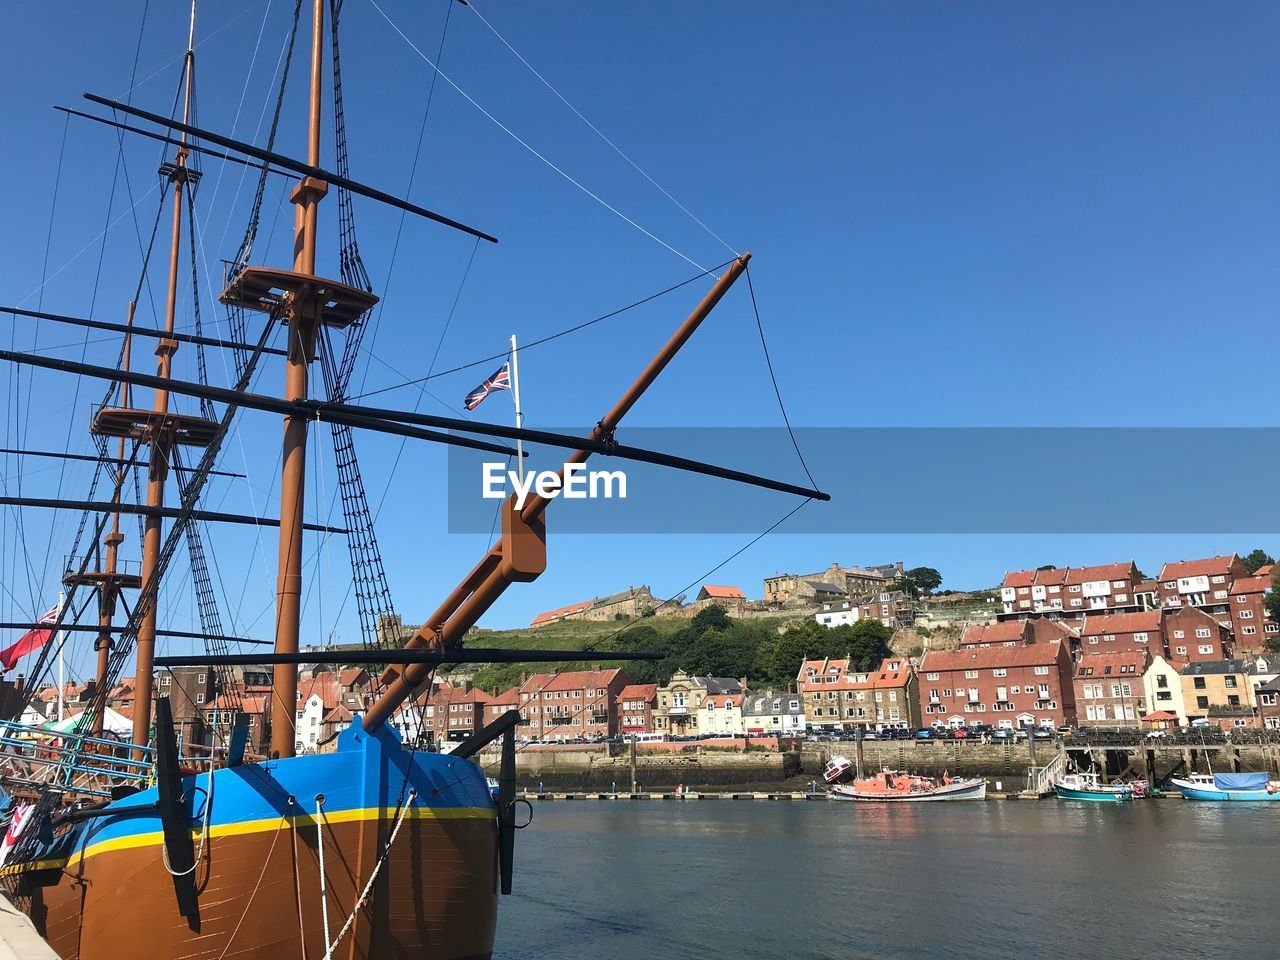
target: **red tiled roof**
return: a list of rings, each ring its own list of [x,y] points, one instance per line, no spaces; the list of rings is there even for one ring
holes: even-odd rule
[[[360,668],[349,668],[341,671],[339,675],[339,683],[345,687],[349,687],[356,683],[360,676],[364,671]]]
[[[968,647],[953,651],[933,651],[926,653],[920,671],[933,672],[947,670],[965,670],[1007,667],[1039,666],[1056,663],[1062,649],[1061,644],[1035,644],[1026,646]]]
[[[1159,711],[1145,715],[1142,719],[1145,722],[1153,722],[1151,721],[1161,722],[1176,721],[1178,718],[1176,714],[1168,711]]]
[[[1256,575],[1254,576],[1235,580],[1230,591],[1231,595],[1262,593],[1270,589],[1271,585],[1271,580],[1270,576]]]
[[[519,688],[513,687],[494,696],[489,699],[487,705],[491,707],[514,706],[518,704],[519,700]]]
[[[339,704],[322,716],[322,722],[327,723],[342,723],[349,724],[355,715],[343,705]]]
[[[1142,674],[1146,667],[1146,652],[1138,650],[1119,652],[1094,652],[1083,654],[1076,666],[1076,676],[1081,677],[1086,676],[1085,669],[1092,668],[1093,672],[1088,676],[1095,677],[1108,676],[1104,672],[1105,667],[1133,666],[1135,674]],[[1110,676],[1120,676],[1120,671],[1114,668]]]
[[[438,705],[442,704],[465,703],[486,704],[490,698],[484,691],[474,688],[468,691],[459,686],[442,685],[430,699]]]
[[[338,704],[338,693],[336,681],[332,674],[320,674],[311,678],[300,678],[297,691],[297,702],[300,707],[315,694],[321,698],[323,708],[328,711]]]
[[[1085,636],[1139,632],[1155,632],[1160,629],[1161,617],[1161,610],[1104,615],[1086,615],[1081,633]]]
[[[1060,585],[1065,583],[1069,572],[1069,568],[1053,568],[1055,569],[1037,570],[1035,575],[1034,584],[1039,586]]]
[[[554,675],[538,689],[541,691],[560,691],[593,688],[607,688],[621,672],[619,668],[602,670],[574,671],[562,672]]]
[[[1033,570],[1013,571],[1006,572],[1002,585],[1007,588],[1028,587],[1034,583],[1037,571]]]
[[[990,644],[1001,644],[1024,640],[1026,628],[1026,621],[1014,620],[1007,620],[992,624],[978,625],[971,625],[966,628],[960,642],[962,647],[985,643]]]
[[[1070,584],[1082,584],[1087,582],[1102,581],[1128,580],[1140,576],[1133,561],[1128,562],[1072,568],[1069,572],[1066,582]]]
[[[531,625],[535,625],[560,619],[568,615],[582,612],[588,609],[594,601],[588,600],[541,613],[534,618]]]
[[[893,657],[882,660],[872,679],[876,688],[903,687],[908,685],[912,676],[910,661],[906,658]]]
[[[1223,575],[1228,573],[1233,561],[1237,560],[1237,555],[1233,554],[1228,556],[1220,556],[1196,560],[1167,563],[1163,565],[1159,580],[1164,581],[1172,581],[1181,578],[1201,576]]]
[[[874,685],[874,674],[871,670],[865,673],[850,668],[850,659],[828,659],[805,661],[801,666],[797,677],[798,683],[803,690],[805,684],[812,684],[815,688],[820,686],[825,689],[871,689]],[[838,677],[835,684],[815,683],[817,677]],[[815,670],[814,678],[810,678],[807,673],[810,668]],[[866,680],[855,680],[855,676],[865,676]],[[829,673],[834,668],[836,673]]]
[[[1266,564],[1255,571],[1255,576],[1269,577],[1273,576],[1275,568],[1275,564]]]
[[[637,700],[652,701],[656,696],[659,684],[631,684],[622,688],[615,699],[620,701],[625,700]]]
[[[735,586],[721,586],[708,584],[704,584],[702,589],[709,598],[738,599],[745,599],[745,595],[741,589]]]

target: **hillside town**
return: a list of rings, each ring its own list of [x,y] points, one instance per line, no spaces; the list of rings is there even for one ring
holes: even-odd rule
[[[1152,731],[1198,726],[1280,730],[1280,652],[1271,652],[1280,629],[1266,602],[1275,571],[1273,562],[1249,568],[1240,555],[1165,563],[1156,578],[1146,578],[1134,563],[1011,571],[949,643],[918,626],[932,616],[908,583],[903,565],[830,567],[815,574],[766,577],[761,601],[751,602],[739,587],[706,584],[692,602],[674,605],[680,616],[692,617],[715,605],[731,618],[788,610],[829,630],[868,619],[925,640],[926,648],[861,663],[850,657],[805,657],[794,677],[778,685],[751,678],[693,675],[679,669],[659,682],[635,683],[623,667],[525,673],[507,689],[482,690],[467,679],[435,678],[400,709],[393,723],[405,741],[435,747],[461,740],[511,708],[522,713],[521,738],[533,742],[593,741],[642,735],[658,738],[785,736],[935,729],[948,731],[1126,727]],[[240,712],[249,719],[250,750],[265,755],[270,741],[271,669],[238,666],[230,683],[204,667],[181,667],[159,673],[154,689],[171,700],[177,729],[188,743],[207,743]],[[380,683],[377,671],[312,664],[301,666],[296,708],[298,752],[321,752],[372,703]],[[532,627],[573,619],[644,620],[657,604],[647,587],[559,608],[536,617]],[[69,723],[93,697],[92,685],[71,683],[39,689],[23,718],[23,723]],[[127,734],[134,703],[134,682],[126,677],[109,693],[106,728]]]

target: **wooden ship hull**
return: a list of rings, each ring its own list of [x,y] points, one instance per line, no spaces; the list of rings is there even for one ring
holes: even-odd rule
[[[56,854],[4,868],[4,883],[62,960],[210,960],[246,956],[270,960],[325,955],[329,943],[343,960],[388,960],[399,957],[486,958],[492,955],[499,889],[497,811],[483,772],[472,760],[407,750],[387,727],[370,736],[356,725],[342,734],[337,752],[229,767],[206,773],[182,778],[191,839],[199,853],[193,878],[199,902],[193,917],[175,910],[175,879],[166,867],[164,834],[158,814],[128,815],[157,802],[156,787],[109,804],[111,813],[77,825]],[[321,898],[321,843],[324,857],[324,894]]]

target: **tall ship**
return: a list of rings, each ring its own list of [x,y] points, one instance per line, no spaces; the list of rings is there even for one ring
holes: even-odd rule
[[[118,136],[160,144],[162,201],[140,269],[139,297],[153,272],[167,268],[156,325],[142,324],[136,296],[115,322],[8,306],[10,317],[109,332],[122,343],[116,362],[101,364],[12,349],[0,351],[0,362],[106,386],[90,417],[91,452],[10,449],[19,460],[76,458],[94,463],[93,484],[81,499],[6,495],[6,521],[24,511],[65,510],[81,517],[58,588],[64,596],[44,617],[3,624],[21,636],[5,653],[5,667],[24,656],[24,678],[3,687],[0,879],[8,896],[62,960],[222,960],[226,958],[487,958],[493,953],[499,896],[513,889],[515,835],[525,816],[516,794],[516,710],[477,719],[474,733],[447,754],[427,749],[425,699],[441,664],[653,658],[643,651],[521,651],[463,647],[463,639],[510,586],[536,580],[547,569],[547,512],[566,473],[592,456],[648,463],[811,500],[829,499],[819,490],[620,443],[621,422],[749,266],[746,252],[697,277],[706,285],[698,303],[590,432],[579,436],[387,408],[352,401],[352,379],[378,299],[360,257],[354,211],[357,197],[487,245],[494,236],[359,180],[351,173],[342,88],[341,0],[297,0],[283,49],[269,127],[257,145],[197,125],[195,3],[171,114],[87,93],[85,110],[64,108],[69,122],[105,124]],[[363,432],[477,450],[524,467],[525,443],[562,451],[553,487],[501,502],[491,544],[418,629],[400,632],[356,451]],[[217,553],[204,541],[222,523],[278,530],[271,652],[232,652],[252,639],[228,635],[217,606]],[[244,237],[227,262],[217,295],[226,317],[215,337],[200,324],[195,199],[204,163],[231,164],[257,186]],[[312,533],[346,537],[363,643],[341,649],[302,647],[305,544]],[[246,410],[280,417],[284,433],[273,483],[279,516],[230,514],[211,495],[211,479],[229,474],[221,456],[239,432],[262,427],[239,416]],[[367,669],[377,690],[322,753],[304,749],[298,680],[302,663]],[[64,649],[91,639],[96,656],[80,713],[51,729],[29,717],[40,682],[54,677]],[[256,263],[266,184],[281,177],[291,184],[293,261],[275,266]],[[323,432],[331,442],[331,490],[342,511],[342,527],[306,522],[304,506]],[[207,669],[214,697],[205,731],[184,727],[174,670]],[[161,626],[183,551],[199,629],[182,631]],[[287,94],[301,76],[306,92],[304,156],[294,157],[278,135],[298,106]],[[157,638],[195,640],[204,649],[178,656],[157,656]],[[180,350],[195,353],[195,379],[181,379],[174,368]],[[108,707],[131,669],[131,711]],[[155,373],[137,370],[140,343],[154,345]],[[477,393],[502,387],[515,351]],[[127,529],[136,517],[138,560],[126,559]],[[192,325],[176,323],[189,277]],[[321,133],[331,123],[333,166],[325,166]],[[321,255],[338,266],[336,279],[321,272]],[[209,369],[225,371],[226,385],[213,384]]]

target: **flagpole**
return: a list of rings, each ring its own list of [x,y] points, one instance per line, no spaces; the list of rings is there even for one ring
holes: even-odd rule
[[[58,645],[58,685],[57,708],[58,721],[60,722],[64,719],[65,707],[64,697],[65,691],[65,678],[63,650],[66,632],[61,630],[57,639]],[[59,593],[58,618],[61,621],[65,603],[65,593]]]
[[[514,333],[510,338],[511,348],[511,370],[512,390],[515,412],[515,425],[518,430],[523,426],[523,419],[521,409],[516,337]],[[522,439],[516,438],[516,451],[518,475],[522,486],[524,481]]]

